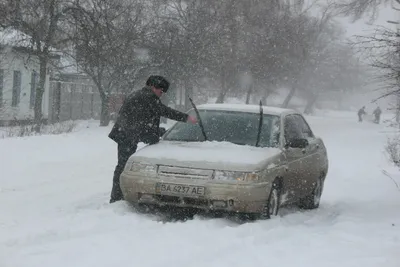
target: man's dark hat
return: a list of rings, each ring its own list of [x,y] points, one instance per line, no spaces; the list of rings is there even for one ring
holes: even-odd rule
[[[149,86],[153,86],[157,88],[161,88],[164,93],[166,93],[168,90],[170,83],[164,77],[157,75],[151,75],[146,82],[146,85]]]

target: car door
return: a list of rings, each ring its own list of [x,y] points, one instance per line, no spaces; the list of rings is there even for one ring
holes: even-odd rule
[[[286,191],[285,189],[286,196],[289,202],[293,202],[297,200],[299,196],[303,194],[301,187],[301,178],[305,176],[305,172],[303,168],[303,161],[305,156],[306,150],[301,148],[292,148],[285,145],[289,140],[298,139],[303,137],[301,129],[298,124],[298,121],[294,115],[290,114],[285,116],[283,124],[284,132],[283,143],[284,141],[284,154],[287,162],[286,165],[286,174],[284,178],[283,176]]]
[[[319,161],[320,161],[319,152],[321,144],[319,140],[314,135],[309,125],[301,114],[293,114],[293,119],[299,129],[301,137],[308,140],[309,144],[303,151],[303,156],[301,160],[301,166],[300,176],[298,177],[300,185],[300,196],[305,196],[310,194],[314,188],[315,182],[319,178],[320,174]]]

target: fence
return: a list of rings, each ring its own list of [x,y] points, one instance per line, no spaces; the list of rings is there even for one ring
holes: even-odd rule
[[[94,84],[86,83],[55,81],[50,81],[49,114],[49,122],[51,123],[60,121],[86,119],[100,119],[101,109],[101,98],[96,86]],[[112,115],[117,112],[122,103],[123,98],[123,94],[114,94],[110,96],[109,109]]]
[[[48,121],[51,123],[69,120],[81,120],[94,119],[99,120],[100,118],[102,104],[100,95],[97,88],[92,82],[87,79],[74,79],[61,81],[55,80],[50,81],[49,104],[49,110]],[[178,90],[170,90],[168,96],[162,98],[162,101],[173,108],[185,112],[191,107],[187,99],[187,93],[185,90]],[[120,93],[114,93],[110,95],[109,105],[109,109],[112,120],[113,119],[121,106],[124,98],[126,94]],[[161,120],[165,123],[165,117]],[[201,102],[201,98],[197,99]]]

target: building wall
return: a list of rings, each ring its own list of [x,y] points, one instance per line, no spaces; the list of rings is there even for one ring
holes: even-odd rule
[[[49,123],[52,123],[69,120],[83,120],[92,119],[99,120],[100,118],[102,102],[97,88],[91,80],[87,76],[81,75],[75,75],[63,75],[55,79],[50,79],[50,93],[49,102],[51,107],[48,119]],[[110,115],[112,120],[116,119],[119,110],[126,96],[126,93],[116,92],[110,93],[109,106]],[[186,112],[186,109],[175,104],[175,100],[172,95],[166,96],[162,98],[163,103]],[[168,94],[173,93],[170,90]],[[170,96],[174,99],[169,99]]]
[[[23,120],[33,118],[34,113],[31,101],[31,91],[32,73],[36,71],[36,80],[35,82],[38,86],[39,80],[39,62],[38,57],[21,52],[17,52],[6,47],[0,54],[0,68],[2,71],[3,76],[2,80],[3,84],[0,87],[2,90],[2,106],[0,109],[0,120],[5,121],[17,119],[18,120]],[[43,116],[46,120],[48,116],[49,106],[49,75],[47,75],[42,105]],[[15,70],[20,72],[21,80],[20,91],[18,95],[19,99],[18,103],[14,106],[12,105],[13,99],[14,77]]]
[[[50,81],[50,95],[49,99],[50,105],[49,122],[52,123],[69,120],[92,119],[100,119],[101,103],[101,99],[98,91],[95,85],[89,81],[77,78],[73,79],[55,80]]]

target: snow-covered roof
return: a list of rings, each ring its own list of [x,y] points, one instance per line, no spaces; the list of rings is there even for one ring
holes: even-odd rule
[[[60,58],[56,66],[58,68],[58,72],[64,74],[73,74],[84,75],[83,71],[82,70],[78,65],[76,61],[69,53],[73,53],[71,51],[65,52],[58,51],[60,52],[56,53],[60,56]]]
[[[28,48],[32,47],[32,37],[20,31],[13,28],[7,28],[5,29],[0,31],[0,44],[3,45],[17,47],[23,47]]]
[[[198,109],[205,110],[203,109],[211,110],[232,111],[259,113],[260,109],[259,105],[237,104],[204,104],[198,106]],[[277,115],[279,116],[285,113],[295,112],[294,110],[275,107],[265,106],[263,106],[263,114]]]
[[[0,45],[22,48],[35,49],[32,36],[29,35],[19,30],[12,27],[11,27],[0,30]],[[49,47],[49,50],[55,55],[57,50],[53,47]],[[41,46],[45,45],[43,44],[45,43],[41,42]]]

